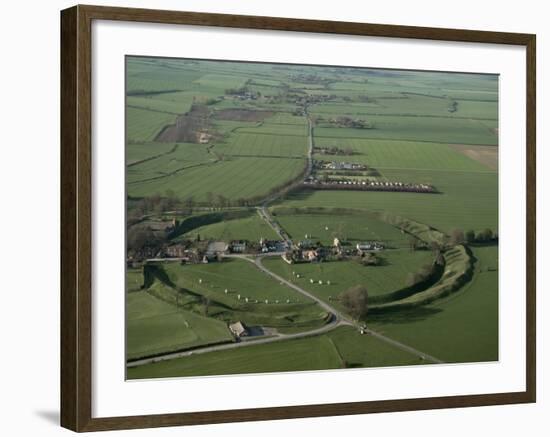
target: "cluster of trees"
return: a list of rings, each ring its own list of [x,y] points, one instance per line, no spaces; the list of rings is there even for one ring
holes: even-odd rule
[[[315,152],[328,155],[343,155],[350,156],[354,154],[355,153],[353,148],[352,147],[340,148],[336,146],[333,146],[329,147],[315,147]]]
[[[363,119],[355,119],[351,117],[347,116],[342,116],[331,120],[332,123],[342,127],[346,127],[360,129],[369,129],[373,128],[373,124]]]
[[[130,223],[134,220],[138,219],[145,215],[154,213],[161,214],[167,211],[173,210],[181,206],[181,203],[174,191],[169,189],[165,193],[163,196],[157,193],[151,196],[144,197],[138,200],[134,203],[128,205],[128,220]]]
[[[248,92],[249,92],[249,90],[247,86],[241,86],[243,87],[235,88],[231,88],[225,89],[225,94],[228,95],[242,95]]]
[[[352,317],[358,320],[364,319],[367,315],[368,311],[368,291],[366,286],[362,285],[356,285],[342,292],[339,297],[340,301]]]
[[[165,243],[165,237],[159,233],[155,233],[149,226],[139,225],[131,227],[127,234],[127,250],[136,253],[142,252],[148,249],[153,251],[160,248]]]
[[[498,240],[497,234],[493,232],[490,228],[486,228],[482,230],[477,232],[473,230],[469,230],[465,232],[460,229],[452,229],[450,237],[450,243],[456,245],[456,244],[471,243],[487,243]]]
[[[367,252],[361,257],[359,261],[362,265],[367,266],[378,266],[383,265],[383,258],[373,253]]]
[[[448,106],[448,112],[453,113],[457,111],[458,107],[458,102],[454,100],[450,102]]]

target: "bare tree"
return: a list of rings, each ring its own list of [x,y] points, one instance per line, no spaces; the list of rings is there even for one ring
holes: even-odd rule
[[[351,316],[358,320],[365,318],[368,312],[368,291],[366,286],[362,285],[356,285],[341,293],[340,296],[340,300]]]
[[[464,232],[460,229],[454,229],[451,231],[450,242],[453,245],[461,244],[465,242],[465,236]]]

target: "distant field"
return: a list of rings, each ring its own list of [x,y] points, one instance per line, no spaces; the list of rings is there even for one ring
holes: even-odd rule
[[[269,135],[254,133],[242,133],[244,129],[240,129],[228,137],[223,143],[216,144],[213,151],[227,154],[233,156],[256,156],[260,157],[264,156],[281,157],[305,157],[307,150],[307,145],[306,136]],[[252,132],[254,129],[250,129],[245,132]],[[283,125],[286,126],[295,126],[293,125]]]
[[[380,170],[387,168],[393,169],[444,170],[479,171],[485,172],[490,171],[486,166],[464,155],[445,144],[418,142],[377,140],[373,139],[342,139],[334,140],[327,138],[316,138],[316,145],[322,147],[330,147],[335,146],[346,149],[350,148],[354,151],[353,155],[344,157],[347,162],[353,162],[362,163]],[[333,160],[332,156],[315,154],[315,158],[322,160]]]
[[[494,173],[457,172],[433,170],[383,170],[382,175],[391,180],[415,181],[434,184],[443,194],[433,194],[336,191],[305,191],[293,193],[279,204],[289,207],[302,207],[306,206],[323,207],[338,207],[364,209],[376,211],[388,211],[434,227],[448,233],[454,228],[481,230],[488,227],[496,231],[498,223],[498,175]]]
[[[214,195],[221,195],[233,200],[263,195],[267,195],[270,189],[282,184],[289,180],[295,178],[305,167],[305,159],[255,158],[241,157],[184,168],[171,174],[164,171],[154,171],[152,175],[141,182],[136,181],[140,176],[138,167],[132,167],[128,172],[129,183],[127,187],[130,195],[135,197],[150,196],[156,193],[163,193],[171,189],[181,198],[192,196],[198,201],[205,201],[208,193]]]
[[[140,161],[160,155],[168,152],[175,147],[171,144],[165,143],[161,144],[155,143],[141,143],[139,144],[131,144],[127,146],[126,150],[127,160],[127,164],[134,164]]]
[[[391,115],[370,115],[367,120],[375,125],[373,129],[358,129],[331,127],[315,127],[315,137],[322,137],[339,139],[344,138],[369,138],[420,141],[454,144],[465,144],[498,145],[498,137],[482,123],[476,120],[452,118],[417,117],[403,117]]]
[[[473,281],[466,285],[463,290],[438,303],[399,313],[389,314],[368,320],[368,326],[388,336],[431,354],[438,358],[447,362],[490,361],[498,360],[498,246],[474,248],[474,255],[478,260]]]
[[[351,115],[356,116],[389,115],[428,116],[450,118],[471,118],[498,119],[498,106],[496,101],[473,101],[467,100],[459,101],[454,112],[449,112],[449,106],[454,99],[406,94],[400,98],[392,99],[375,98],[368,102],[357,102],[345,104],[329,102],[312,106],[312,113],[320,115]]]
[[[307,130],[305,125],[303,126],[299,124],[272,124],[265,122],[260,125],[256,127],[245,127],[238,130],[239,133],[266,134],[274,135],[293,136],[305,137],[307,134]]]
[[[153,111],[131,107],[127,107],[127,140],[131,142],[134,141],[152,141],[161,130],[168,124],[173,123],[176,117],[174,114]]]

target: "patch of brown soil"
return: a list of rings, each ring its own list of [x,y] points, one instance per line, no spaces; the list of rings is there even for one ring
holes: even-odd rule
[[[240,121],[253,122],[257,122],[262,121],[275,113],[271,111],[257,110],[238,108],[229,108],[216,111],[215,116],[218,120]]]
[[[172,143],[175,142],[187,142],[196,143],[200,142],[200,134],[208,129],[209,125],[209,114],[210,112],[207,106],[203,105],[193,105],[189,112],[178,117],[176,120],[175,124],[167,126],[157,135],[155,141]]]
[[[477,146],[467,145],[451,145],[450,147],[455,150],[476,161],[481,163],[487,167],[492,170],[498,170],[498,146],[485,146],[481,145]]]

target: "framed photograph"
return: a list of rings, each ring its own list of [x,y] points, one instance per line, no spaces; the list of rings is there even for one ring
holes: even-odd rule
[[[83,431],[183,425],[535,402],[535,36],[526,34],[87,6],[76,6],[61,12],[61,231],[61,423],[68,429]]]

